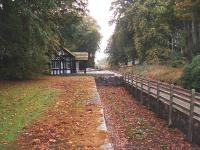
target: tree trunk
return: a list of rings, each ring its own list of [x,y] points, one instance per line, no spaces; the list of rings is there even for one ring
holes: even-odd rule
[[[197,47],[199,52],[200,50],[200,23],[198,23],[197,27],[198,29],[197,30],[198,34],[197,35]]]
[[[134,66],[135,65],[136,55],[136,51],[134,47],[133,49],[132,52],[133,50],[132,59],[132,65]]]
[[[187,43],[187,58],[190,63],[192,62],[193,49],[193,45],[192,47],[193,43],[193,42],[191,30],[191,25],[190,24],[192,23],[188,22],[187,25],[187,35],[186,39]]]
[[[195,25],[194,20],[192,22],[192,42],[193,40],[192,44],[193,42],[193,47],[195,47],[197,42],[196,39]]]

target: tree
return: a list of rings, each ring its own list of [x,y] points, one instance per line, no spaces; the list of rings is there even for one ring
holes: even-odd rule
[[[124,10],[118,12],[122,17],[117,17],[117,19],[116,20],[114,16],[114,21],[115,19],[117,23],[116,28],[120,25],[123,20],[126,20],[126,25],[127,31],[123,31],[123,32],[124,33],[120,35],[125,35],[130,41],[128,42],[131,48],[132,54],[126,53],[128,56],[132,56],[133,61],[136,57],[139,59],[140,63],[144,63],[144,61],[152,62],[156,62],[163,58],[165,59],[167,58],[169,54],[170,49],[169,51],[168,39],[170,30],[168,26],[168,24],[163,23],[160,18],[161,14],[165,11],[165,7],[169,4],[166,0],[165,2],[159,1],[153,1],[148,0],[144,1],[130,1],[126,2],[124,9],[119,9]],[[124,6],[120,3],[118,3],[119,5],[118,7],[114,7],[112,8],[116,8],[115,15],[117,10],[119,10],[118,8],[122,8]],[[119,32],[119,28],[114,31]],[[126,44],[128,40],[126,38],[125,42]],[[124,47],[124,45],[120,46]],[[123,50],[122,47],[121,50]]]
[[[132,36],[133,34],[131,30],[129,30],[128,25],[128,21],[125,17],[124,19],[121,19],[117,25],[114,33],[110,40],[109,44],[107,47],[106,51],[109,55],[110,64],[113,65],[126,64],[127,66],[128,61],[133,60],[134,63],[134,61],[136,56],[135,49],[134,49]],[[134,55],[133,53],[134,50]]]
[[[183,74],[181,78],[182,84],[183,84],[185,88],[191,89],[193,88],[197,90],[199,93],[200,89],[200,55],[198,55],[195,57],[194,58],[191,64],[188,64],[184,69]]]
[[[94,19],[87,15],[86,17],[86,15],[83,17],[77,17],[79,18],[73,17],[73,20],[70,20],[68,23],[67,21],[61,26],[60,27],[60,31],[64,40],[64,46],[69,48],[72,51],[88,52],[90,57],[88,65],[90,67],[94,67],[94,63],[95,55],[96,52],[99,48],[99,44],[101,37],[100,33],[99,32],[99,27]]]
[[[42,0],[38,1],[26,0],[0,0],[0,66],[0,78],[25,79],[40,74],[48,69],[48,64],[50,60],[50,57],[54,51],[57,51],[61,45],[63,46],[65,40],[63,36],[60,32],[60,28],[66,21],[76,19],[81,18],[87,14],[87,0]],[[88,37],[94,37],[94,35],[89,35],[88,33]],[[74,23],[70,21],[71,25]]]
[[[115,0],[112,4],[111,9],[113,12],[113,18],[111,19],[111,23],[116,23],[116,29],[112,37],[111,44],[109,42],[109,48],[108,52],[111,60],[116,58],[114,54],[120,55],[119,51],[123,51],[119,57],[125,57],[130,58],[132,55],[132,58],[137,57],[140,63],[159,63],[169,61],[173,58],[175,54],[186,57],[191,62],[192,57],[196,55],[200,52],[199,45],[199,39],[200,35],[199,24],[200,16],[199,9],[200,5],[198,0],[169,0],[165,1],[159,0],[124,0],[126,1],[119,0]],[[127,47],[122,43],[125,43],[128,42],[131,46],[132,54],[123,50]],[[122,24],[126,19],[126,26],[124,31],[119,29]],[[125,37],[131,40],[130,44],[128,40],[124,40],[127,42],[122,42]],[[117,39],[114,38],[121,39],[117,42],[113,42]],[[113,51],[118,51],[117,54]],[[119,50],[116,49],[120,46]]]
[[[176,4],[177,16],[182,20],[184,32],[185,32],[186,50],[185,50],[188,61],[191,62],[193,57],[199,53],[200,53],[200,31],[200,1],[198,0],[185,0],[183,1],[177,0]]]

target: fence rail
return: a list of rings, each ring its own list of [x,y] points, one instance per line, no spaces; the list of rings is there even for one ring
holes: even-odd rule
[[[168,121],[168,125],[172,125],[172,113],[173,109],[175,109],[187,115],[188,117],[188,125],[189,123],[188,132],[188,139],[192,141],[193,128],[194,124],[194,119],[200,122],[200,93],[196,93],[194,89],[190,90],[184,89],[180,87],[157,81],[153,80],[149,80],[141,77],[137,75],[129,74],[125,74],[123,75],[123,79],[124,83],[130,87],[134,87],[135,89],[136,94],[138,89],[140,92],[140,98],[142,102],[144,93],[147,94],[150,100],[150,96],[154,97],[156,100],[158,105],[157,106],[158,111],[159,109],[159,103],[160,101],[168,105],[169,107]]]

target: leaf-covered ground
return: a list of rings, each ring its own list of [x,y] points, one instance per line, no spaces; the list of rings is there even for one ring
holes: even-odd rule
[[[1,141],[1,144],[4,144],[9,149],[52,149],[61,149],[65,150],[82,149],[89,149],[93,150],[98,149],[107,137],[107,133],[97,130],[100,123],[98,118],[102,115],[100,112],[101,107],[99,102],[95,102],[96,93],[95,80],[91,77],[46,77],[38,81],[32,81],[34,85],[30,85],[30,82],[24,83],[22,84],[26,87],[36,87],[36,91],[38,88],[39,93],[44,89],[48,89],[50,90],[57,91],[57,97],[54,98],[54,102],[45,109],[40,110],[42,114],[30,122],[25,123],[23,129],[18,131],[19,132],[18,137],[13,143],[5,142]],[[29,88],[23,88],[22,91],[23,91],[20,97],[26,97],[30,91],[35,96],[34,100],[42,101],[41,100],[42,97],[37,96],[38,92],[34,92],[34,90],[25,90]],[[26,107],[34,107],[30,112],[37,108],[36,105],[27,102],[28,103]],[[21,110],[25,109],[23,100],[18,106],[23,106]],[[12,122],[20,123],[20,120],[12,118]],[[2,87],[11,87],[7,83]],[[14,89],[21,85],[19,82]],[[13,100],[19,100],[16,96]],[[26,117],[26,114],[23,113],[22,116]],[[8,94],[13,97],[13,94]],[[43,100],[48,101],[48,98]],[[40,89],[40,85],[43,87]],[[14,109],[14,106],[10,107]],[[34,106],[27,106],[32,105]]]
[[[55,102],[54,100],[56,96],[59,92],[60,91],[54,88],[48,88],[49,82],[49,80],[43,79],[38,79],[36,80],[16,82],[18,81],[0,81],[0,149],[2,149],[4,145],[5,145],[10,142],[14,141],[21,130],[25,125],[29,123],[36,118],[39,117],[42,112],[50,106],[54,104]]]
[[[124,88],[120,87],[99,87],[99,91],[105,111],[106,120],[110,132],[110,136],[116,149],[141,150],[166,150],[164,149],[171,150],[191,150],[192,146],[184,139],[184,135],[177,129],[172,129],[168,128],[166,122],[156,117],[156,115],[145,107],[140,104],[135,100],[128,93]]]

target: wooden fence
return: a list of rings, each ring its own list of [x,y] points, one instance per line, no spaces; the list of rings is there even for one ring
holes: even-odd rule
[[[168,125],[170,126],[173,124],[172,119],[172,114],[173,109],[175,109],[183,113],[188,116],[188,135],[187,135],[189,140],[192,141],[193,136],[193,132],[194,120],[196,120],[200,122],[200,93],[196,93],[194,89],[190,90],[184,89],[180,87],[157,81],[153,80],[149,80],[144,78],[137,75],[129,74],[124,74],[123,76],[123,80],[126,86],[131,88],[131,89],[133,93],[134,91],[136,96],[139,89],[140,93],[140,100],[143,101],[143,97],[144,93],[149,96],[147,97],[149,101],[150,104],[150,95],[152,98],[153,96],[156,101],[156,109],[159,113],[159,103],[160,101],[168,105],[169,109],[168,110]],[[133,91],[132,89],[136,89]]]

